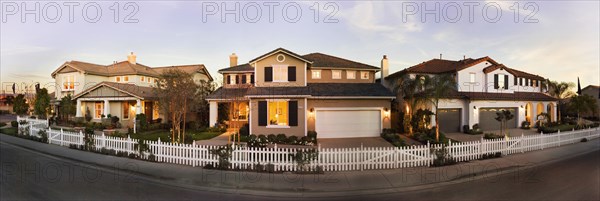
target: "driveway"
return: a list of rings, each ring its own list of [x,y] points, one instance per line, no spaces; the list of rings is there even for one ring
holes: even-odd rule
[[[468,141],[477,141],[481,139],[484,135],[485,134],[479,134],[475,135],[460,133],[447,133],[446,136],[447,137],[454,140],[463,142]],[[531,135],[539,135],[539,133],[537,133],[537,129],[530,129],[526,130],[518,128],[513,128],[515,129],[509,129],[505,131],[505,133],[509,133],[509,136],[517,136],[526,135],[524,136]],[[501,131],[499,130],[493,130],[491,131],[484,131],[484,133],[492,133],[500,135]]]
[[[320,144],[321,148],[350,148],[361,147],[361,143],[365,147],[392,147],[394,146],[380,137],[364,137],[362,138],[334,138],[322,139],[318,139],[318,143]]]

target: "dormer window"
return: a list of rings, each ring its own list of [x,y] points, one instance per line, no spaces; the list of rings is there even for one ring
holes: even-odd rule
[[[321,79],[321,70],[311,70],[312,78],[313,79]]]
[[[129,81],[129,77],[128,76],[124,76],[124,80],[123,78],[124,82],[128,82]]]
[[[369,79],[370,75],[369,77],[369,72],[367,71],[363,71],[359,72],[361,73],[361,79]]]
[[[63,91],[70,91],[74,90],[75,76],[73,75],[67,75],[63,77]]]
[[[341,77],[341,70],[332,70],[332,79],[341,79],[342,75]]]
[[[347,71],[347,79],[356,79],[356,71]]]
[[[233,85],[237,84],[236,81],[236,76],[234,75],[229,75],[229,84]]]
[[[145,81],[145,77],[144,76],[140,76],[141,81],[144,82]]]

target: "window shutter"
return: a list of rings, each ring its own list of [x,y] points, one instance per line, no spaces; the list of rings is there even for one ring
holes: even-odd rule
[[[494,89],[498,89],[499,88],[498,79],[498,74],[494,74]]]
[[[267,101],[258,101],[258,114],[259,118],[258,121],[258,126],[267,126]]]
[[[264,81],[267,82],[272,82],[273,80],[273,67],[265,67],[264,70]]]
[[[508,75],[504,75],[504,89],[508,89]]]
[[[250,77],[250,83],[254,84],[254,74],[251,74]]]
[[[231,84],[230,81],[230,75],[227,75],[226,78],[226,82],[227,84]]]
[[[294,66],[289,66],[288,69],[288,81],[296,81],[296,67]]]
[[[529,86],[533,86],[533,81],[534,80],[530,79],[530,83]]]
[[[292,126],[298,126],[298,101],[290,101],[288,102],[289,120],[289,125]]]
[[[242,80],[241,84],[246,84],[247,82],[247,75],[242,75],[241,78],[242,76]]]
[[[519,85],[522,86],[523,86],[523,78],[519,78]]]
[[[518,85],[517,79],[518,81],[518,79],[515,75],[514,77],[514,84],[515,86]]]
[[[236,82],[234,83],[239,84],[240,84],[240,75],[235,75],[235,80]]]

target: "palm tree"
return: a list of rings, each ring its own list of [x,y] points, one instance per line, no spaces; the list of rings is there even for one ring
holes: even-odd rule
[[[552,81],[548,80],[548,86],[549,94],[559,100],[559,104],[557,104],[557,110],[558,116],[557,114],[558,119],[557,119],[560,123],[561,119],[561,115],[560,111],[561,111],[560,107],[564,104],[564,100],[565,100],[576,95],[572,90],[575,86],[575,84],[571,82],[562,82]]]
[[[439,104],[440,100],[446,98],[452,91],[456,91],[457,87],[456,81],[454,77],[449,74],[443,74],[441,75],[437,75],[430,78],[426,76],[424,77],[425,95],[435,109],[436,135],[436,141],[440,142],[439,141],[439,128],[440,128],[438,116],[438,112]]]
[[[575,96],[571,98],[569,104],[568,108],[572,111],[577,113],[578,121],[578,125],[579,123],[580,125],[581,121],[580,113],[588,111],[590,111],[594,112],[598,110],[598,107],[596,101],[593,97],[586,94],[579,96]]]
[[[417,78],[411,78],[410,74],[405,74],[396,82],[393,87],[392,87],[396,94],[401,94],[405,103],[407,107],[406,116],[404,122],[408,122],[408,127],[405,123],[405,127],[408,131],[409,135],[413,135],[413,129],[410,123],[412,120],[415,109],[417,105],[425,101],[422,96],[417,96],[418,93],[422,91],[423,87],[423,81]]]
[[[505,135],[504,133],[504,129],[507,121],[508,121],[514,118],[514,116],[510,111],[506,110],[502,110],[497,112],[496,113],[497,117],[496,115],[495,119],[500,122],[501,126],[501,135]]]

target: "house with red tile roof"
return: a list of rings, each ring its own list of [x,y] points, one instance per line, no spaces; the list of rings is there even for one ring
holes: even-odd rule
[[[438,114],[440,129],[445,132],[461,132],[464,124],[472,128],[477,123],[482,130],[500,130],[500,123],[494,119],[497,111],[508,110],[516,116],[507,123],[508,128],[518,128],[522,122],[526,121],[532,124],[544,117],[537,117],[542,113],[550,114],[551,121],[556,121],[556,110],[557,100],[547,93],[546,78],[508,67],[486,56],[479,58],[466,58],[459,60],[432,59],[402,70],[384,77],[383,83],[391,89],[405,77],[414,78],[418,76],[435,76],[443,74],[450,74],[455,80],[457,90],[449,92],[446,98],[442,100],[438,111],[431,107],[423,106]],[[398,114],[392,115],[405,114],[409,109],[403,101],[403,94],[396,94],[398,99],[396,108],[400,108]],[[431,125],[435,126],[435,122],[432,116]],[[402,115],[394,120],[401,121]]]
[[[58,67],[51,75],[55,80],[55,89],[54,98],[58,100],[70,94],[77,103],[76,110],[76,117],[83,117],[90,114],[92,121],[100,121],[103,115],[106,116],[110,115],[119,117],[122,124],[132,126],[133,120],[136,114],[146,114],[148,120],[156,120],[164,116],[158,108],[157,97],[153,90],[161,73],[171,69],[177,69],[192,74],[194,81],[199,82],[202,80],[207,81],[212,81],[213,79],[204,65],[200,64],[192,65],[170,66],[160,67],[150,67],[137,62],[137,56],[131,53],[125,61],[118,62],[108,65],[102,65],[79,61],[68,61]],[[57,104],[56,109],[60,110]]]
[[[321,53],[314,53],[301,55],[282,48],[278,48],[255,58],[244,64],[238,64],[236,54],[230,55],[230,66],[219,70],[224,78],[222,87],[218,89],[207,98],[210,106],[210,124],[224,123],[234,129],[248,123],[251,134],[281,134],[300,136],[306,136],[308,131],[316,131],[319,138],[335,138],[374,137],[379,136],[383,128],[390,128],[390,105],[395,96],[386,88],[380,84],[375,82],[375,75],[382,68],[339,57]],[[218,118],[219,107],[226,107],[227,104],[228,113],[224,117]],[[385,62],[382,69],[388,69],[387,62]],[[225,122],[218,122],[219,119],[225,119]]]

